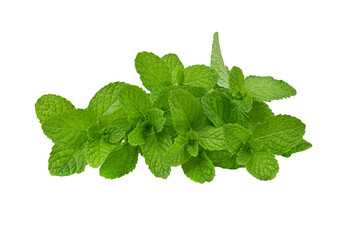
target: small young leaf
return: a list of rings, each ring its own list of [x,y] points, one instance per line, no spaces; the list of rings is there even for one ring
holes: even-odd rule
[[[44,122],[50,118],[57,115],[69,110],[74,110],[75,108],[71,102],[64,98],[60,96],[51,94],[47,94],[40,97],[37,101],[35,105],[35,110],[40,123]]]
[[[166,120],[164,116],[164,111],[161,110],[156,108],[152,108],[154,109],[150,109],[148,112],[147,118],[150,123],[154,128],[155,131],[157,132],[161,132],[165,123]]]
[[[190,156],[189,151],[188,153],[187,148],[188,142],[185,134],[179,134],[177,138],[175,138],[174,144],[170,146],[167,150],[165,158],[166,160],[166,164],[169,166],[178,166],[184,163],[189,160]]]
[[[103,134],[103,129],[100,123],[93,123],[95,124],[91,124],[87,129],[87,134],[89,139],[93,140],[97,140],[101,139],[101,138]]]
[[[132,146],[136,146],[144,144],[145,142],[144,126],[142,121],[139,121],[139,122],[134,129],[128,136],[128,141]]]
[[[237,164],[243,166],[248,162],[251,160],[252,156],[252,155],[251,151],[244,147],[241,147],[237,154]]]
[[[100,167],[103,162],[104,162],[109,153],[115,149],[116,145],[114,144],[108,143],[103,140],[104,139],[97,140],[93,140],[89,139],[86,143],[85,146],[86,160],[89,165],[94,168],[96,168]]]
[[[217,92],[208,92],[202,99],[201,97],[201,102],[205,113],[207,116],[216,127],[221,127],[225,124],[230,122],[231,111],[232,107],[230,100],[225,94]]]
[[[193,157],[196,157],[197,156],[199,151],[199,147],[198,142],[194,140],[190,140],[189,143],[188,143],[186,148],[188,153]]]
[[[245,93],[244,78],[244,76],[242,70],[239,68],[234,66],[231,70],[229,74],[229,85],[232,90],[235,91],[243,93]]]
[[[192,180],[199,183],[210,182],[212,181],[215,175],[215,168],[213,164],[204,152],[200,152],[197,157],[191,157],[189,161],[185,162],[182,166],[182,168],[186,176]]]
[[[108,143],[116,144],[120,142],[125,136],[126,135],[126,131],[122,128],[118,126],[114,125],[109,125],[111,126],[106,127],[104,131],[104,134],[103,139]]]
[[[234,123],[236,124],[226,124],[224,127],[225,136],[226,136],[227,147],[230,152],[235,153],[249,140],[250,136],[250,132],[246,129],[238,124]]]

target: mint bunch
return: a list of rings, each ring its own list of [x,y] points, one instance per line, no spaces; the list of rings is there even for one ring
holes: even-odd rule
[[[50,94],[40,97],[35,105],[36,114],[41,123],[44,134],[53,141],[54,145],[49,158],[49,171],[52,176],[65,176],[83,172],[87,164],[96,169],[100,166],[100,175],[109,179],[122,177],[135,169],[140,153],[143,157],[150,170],[156,177],[167,178],[171,171],[171,167],[181,166],[186,176],[196,182],[202,183],[212,181],[215,175],[215,167],[230,169],[246,168],[249,173],[259,180],[272,180],[280,169],[275,155],[286,157],[309,148],[313,145],[303,139],[305,125],[297,118],[287,115],[274,115],[266,102],[290,97],[296,95],[296,90],[285,82],[271,77],[245,76],[239,67],[228,68],[224,63],[219,45],[218,34],[214,33],[210,67],[203,65],[184,66],[176,54],[168,54],[160,58],[151,52],[140,52],[135,59],[135,67],[147,92],[136,86],[121,82],[112,83],[99,90],[91,100],[87,109],[76,109],[70,101],[60,96]]]

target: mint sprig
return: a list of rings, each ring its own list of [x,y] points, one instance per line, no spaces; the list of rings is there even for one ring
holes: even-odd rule
[[[77,109],[66,99],[60,96],[49,94],[41,96],[35,105],[35,110],[45,135],[52,140],[54,144],[49,160],[49,173],[54,176],[66,176],[83,172],[86,165],[96,168],[100,167],[100,175],[108,179],[119,178],[133,171],[141,154],[153,175],[160,178],[168,178],[172,167],[181,166],[185,175],[194,181],[200,183],[212,181],[215,175],[215,167],[234,170],[244,168],[254,177],[261,180],[271,180],[278,174],[279,167],[276,155],[288,157],[295,153],[309,149],[313,145],[304,139],[305,125],[297,118],[287,115],[275,115],[266,102],[287,98],[296,95],[296,90],[287,83],[268,76],[245,76],[240,68],[235,66],[230,69],[225,65],[220,49],[218,33],[214,33],[210,67],[203,65],[184,66],[177,55],[172,53],[160,57],[150,52],[142,52],[136,55],[135,67],[147,92],[140,87],[121,82],[111,83],[99,90],[91,100],[87,109]]]

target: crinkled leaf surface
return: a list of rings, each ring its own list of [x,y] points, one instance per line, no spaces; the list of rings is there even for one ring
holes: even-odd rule
[[[212,181],[215,175],[215,168],[213,164],[204,152],[200,152],[197,157],[192,157],[186,162],[182,165],[182,168],[186,176],[192,180],[199,183],[209,182]]]
[[[236,169],[240,167],[236,162],[237,156],[235,153],[231,153],[227,151],[206,151],[206,153],[208,157],[212,162],[215,167],[220,167],[226,169]]]
[[[304,151],[312,147],[312,144],[307,141],[303,139],[302,139],[299,144],[290,150],[290,151],[283,154],[282,155],[283,157],[287,157],[287,158],[291,156],[291,155],[295,153]]]
[[[274,154],[265,149],[266,150],[256,151],[251,151],[252,156],[250,160],[245,165],[248,172],[257,179],[266,181],[267,180],[272,180],[277,174],[279,170],[279,166],[277,161],[275,158]]]
[[[224,127],[225,136],[226,136],[227,147],[230,152],[235,153],[249,140],[250,136],[250,132],[246,129],[238,124],[234,123],[236,124],[226,124]]]
[[[225,94],[217,92],[209,92],[203,97],[201,99],[202,106],[206,115],[216,127],[221,127],[225,124],[230,122],[231,116],[231,112],[232,106],[230,100]]]
[[[184,79],[184,67],[182,63],[176,54],[171,54],[173,53],[165,55],[160,59],[162,60],[167,64],[171,73],[173,86],[174,85],[178,85],[183,83]]]
[[[89,165],[94,168],[97,168],[101,166],[101,165],[105,160],[109,153],[115,149],[116,145],[114,144],[109,143],[105,142],[102,138],[99,140],[92,140],[90,139],[86,142],[85,147],[86,160]]]
[[[201,146],[205,149],[210,150],[208,151],[220,150],[224,150],[227,148],[226,143],[226,138],[225,134],[224,129],[223,127],[218,128],[210,126],[208,126],[198,132],[198,141]]]
[[[184,84],[187,85],[195,87],[200,87],[209,90],[213,88],[217,82],[217,76],[214,70],[207,66],[203,65],[192,65],[194,66],[187,67],[184,71],[184,76],[185,76],[184,80]]]
[[[215,70],[218,76],[218,80],[217,84],[221,87],[228,88],[229,86],[229,73],[227,67],[225,66],[220,47],[218,34],[217,32],[214,34],[212,47],[211,62],[211,68]]]

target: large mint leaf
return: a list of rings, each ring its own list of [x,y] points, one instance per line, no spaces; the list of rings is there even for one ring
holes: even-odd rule
[[[119,99],[122,104],[128,115],[129,121],[134,124],[136,124],[139,120],[143,120],[147,118],[146,117],[148,111],[151,107],[151,103],[149,97],[145,91],[138,87],[133,85],[125,84],[125,85],[121,87],[119,92],[118,93]]]
[[[305,132],[305,125],[298,119],[294,117],[287,115],[278,115],[267,119],[264,123],[258,123],[254,129],[252,139],[259,140],[275,154],[281,155],[289,151],[293,148],[298,145],[302,138]]]
[[[134,147],[129,144],[125,142],[123,145],[118,146],[115,150],[110,153],[102,165],[100,169],[100,175],[108,179],[112,179],[121,177],[131,172],[135,169],[137,163],[138,157],[138,147]]]
[[[219,41],[218,33],[217,32],[214,34],[212,47],[211,62],[211,68],[215,70],[218,75],[218,81],[217,83],[220,87],[229,88],[229,73],[227,68],[224,63],[220,48]]]
[[[200,152],[198,156],[196,157],[191,157],[189,161],[185,162],[182,166],[184,172],[187,177],[194,181],[199,183],[210,182],[212,181],[215,175],[215,168],[213,164],[204,152]]]
[[[50,154],[49,163],[49,171],[52,176],[66,176],[71,175],[75,173],[80,173],[84,171],[86,165],[84,148],[77,149],[70,146],[58,145],[54,145]]]
[[[227,148],[226,145],[226,138],[225,134],[224,129],[223,127],[217,128],[210,126],[208,126],[198,132],[198,143],[205,149],[210,150],[208,151],[220,150],[224,150]]]
[[[259,101],[268,101],[281,99],[290,97],[296,95],[296,90],[291,86],[287,83],[281,80],[275,80],[274,78],[270,77],[248,76],[245,80],[245,86],[248,93],[252,96],[254,100]]]
[[[69,110],[74,110],[75,108],[71,102],[64,98],[60,96],[51,94],[47,94],[40,97],[37,101],[35,105],[35,109],[38,120],[39,119],[40,123],[44,122],[51,117]]]
[[[240,167],[237,163],[236,160],[237,156],[235,153],[231,153],[227,151],[206,151],[206,153],[208,157],[212,162],[215,167],[220,167],[226,169],[236,169]]]
[[[183,133],[190,131],[191,129],[198,130],[202,128],[206,120],[206,116],[205,115],[202,107],[198,100],[192,95],[188,92],[180,89],[178,89],[171,92],[169,99],[169,103],[173,122],[174,127],[178,132]]]
[[[265,149],[266,150],[262,149],[264,150],[256,151],[252,150],[251,154],[251,158],[245,165],[248,172],[257,179],[266,181],[267,180],[272,180],[277,174],[279,170],[279,166],[277,161],[275,158],[274,154],[270,153],[269,151]]]
[[[206,115],[216,127],[221,127],[225,124],[230,122],[231,112],[232,107],[231,104],[230,100],[225,94],[217,92],[209,92],[203,97],[201,99],[202,106]]]
[[[157,177],[165,179],[169,176],[171,170],[165,159],[165,155],[167,150],[171,145],[171,140],[170,136],[162,132],[160,133],[154,134],[145,139],[145,143],[141,147],[142,152],[146,163],[149,167],[150,171]]]
[[[217,82],[217,76],[214,70],[207,66],[203,65],[192,65],[194,66],[187,67],[184,71],[184,76],[185,76],[184,80],[184,84],[187,85],[195,87],[200,87],[209,90],[213,88]]]
[[[88,108],[88,111],[90,111],[92,116],[96,118],[94,119],[100,120],[102,116],[107,115],[109,115],[117,111],[122,107],[119,101],[118,100],[118,95],[117,93],[120,87],[124,85],[124,83],[122,82],[115,82],[107,85],[100,89],[94,96],[90,101]]]
[[[135,60],[135,67],[140,76],[140,78],[143,84],[148,90],[152,91],[153,87],[163,81],[167,81],[171,82],[172,78],[170,70],[166,63],[157,56],[155,54],[148,52],[139,52]]]
[[[92,140],[90,139],[86,142],[85,147],[86,160],[89,165],[94,168],[97,168],[101,166],[101,165],[105,160],[109,153],[115,149],[116,145],[114,144],[109,143],[105,142],[102,138],[99,140]]]
[[[46,136],[52,140],[56,144],[64,145],[68,145],[72,147],[79,147],[84,144],[87,139],[87,129],[91,123],[91,119],[87,111],[79,109],[75,110],[66,111],[58,115],[52,117],[47,120],[42,124],[42,128]]]
[[[183,83],[184,79],[184,67],[182,63],[176,54],[167,54],[161,58],[168,66],[171,73],[173,86],[174,85],[178,85]]]

